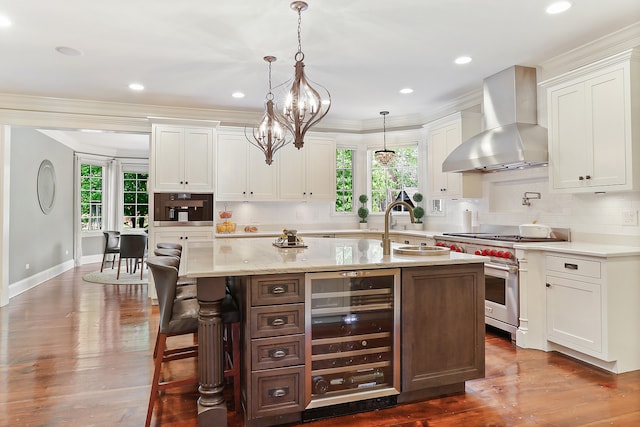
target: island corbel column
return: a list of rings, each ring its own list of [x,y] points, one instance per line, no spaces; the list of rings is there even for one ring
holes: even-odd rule
[[[225,278],[220,276],[215,278],[197,278],[197,297],[200,307],[199,311],[198,344],[199,390],[200,395],[198,402],[198,427],[227,427],[227,410],[223,392],[224,388],[223,328],[222,311],[222,301],[225,296]]]

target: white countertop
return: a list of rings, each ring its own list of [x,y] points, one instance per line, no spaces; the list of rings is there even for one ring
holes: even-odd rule
[[[372,238],[378,239],[383,234],[384,229],[369,228],[365,229],[353,229],[311,230],[298,230],[298,234],[303,237],[313,235],[333,235],[337,237],[347,235],[352,235],[356,234],[363,235],[368,235]],[[267,237],[276,237],[282,234],[281,230],[277,231],[269,231],[247,232],[241,230],[234,233],[215,233],[216,238],[244,238]],[[432,238],[442,232],[422,230],[410,230],[390,229],[390,235],[401,235],[418,237],[423,238]]]
[[[490,258],[447,251],[441,255],[421,256],[403,256],[395,255],[383,256],[380,240],[368,239],[333,238],[304,238],[307,248],[280,248],[273,246],[273,237],[231,238],[217,237],[211,241],[189,242],[187,248],[188,252],[186,274],[190,277],[213,277],[329,271],[427,266],[455,264],[482,263]],[[403,246],[399,244],[392,244],[392,253],[394,247]]]
[[[576,242],[552,242],[550,243],[519,243],[514,245],[514,249],[543,251],[550,252],[555,252],[568,255],[580,255],[602,257],[640,256],[640,247],[632,246],[604,244]]]

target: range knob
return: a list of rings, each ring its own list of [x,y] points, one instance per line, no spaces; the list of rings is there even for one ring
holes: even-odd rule
[[[488,256],[489,254],[489,250],[487,249],[483,249],[482,251],[482,255],[484,256]]]
[[[494,250],[490,250],[489,254],[491,255],[489,256],[496,256],[496,251]]]
[[[496,256],[502,258],[504,257],[504,252],[502,251],[497,251]]]
[[[450,250],[455,251],[456,249],[456,245],[452,244],[451,246],[450,244]]]
[[[477,255],[482,255],[482,251],[480,250],[476,250],[474,254]]]
[[[505,251],[503,254],[503,257],[507,259],[509,259],[513,258],[513,254],[509,252]]]

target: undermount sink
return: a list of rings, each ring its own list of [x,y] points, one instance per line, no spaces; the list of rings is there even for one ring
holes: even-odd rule
[[[423,256],[432,256],[443,255],[451,250],[449,248],[437,246],[413,245],[405,245],[393,249],[394,254],[400,255]]]

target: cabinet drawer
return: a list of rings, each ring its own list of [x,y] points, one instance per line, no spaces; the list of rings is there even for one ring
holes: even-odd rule
[[[254,418],[285,414],[304,410],[304,399],[303,395],[304,391],[304,367],[297,367],[295,368],[282,368],[252,373],[252,401],[251,405]]]
[[[555,271],[580,276],[595,278],[601,278],[601,263],[598,261],[594,261],[574,258],[553,256],[547,256],[546,261],[547,269],[551,271]]]
[[[304,302],[304,275],[291,274],[289,275],[281,275],[252,277],[251,282],[251,302],[252,306],[292,303]]]
[[[299,334],[304,334],[304,304],[290,304],[285,305],[258,307],[251,308],[251,338],[262,338],[276,336]]]
[[[252,370],[260,370],[297,365],[304,365],[305,361],[304,344],[304,335],[297,335],[295,336],[289,336],[273,338],[254,339],[251,343],[252,349]]]

